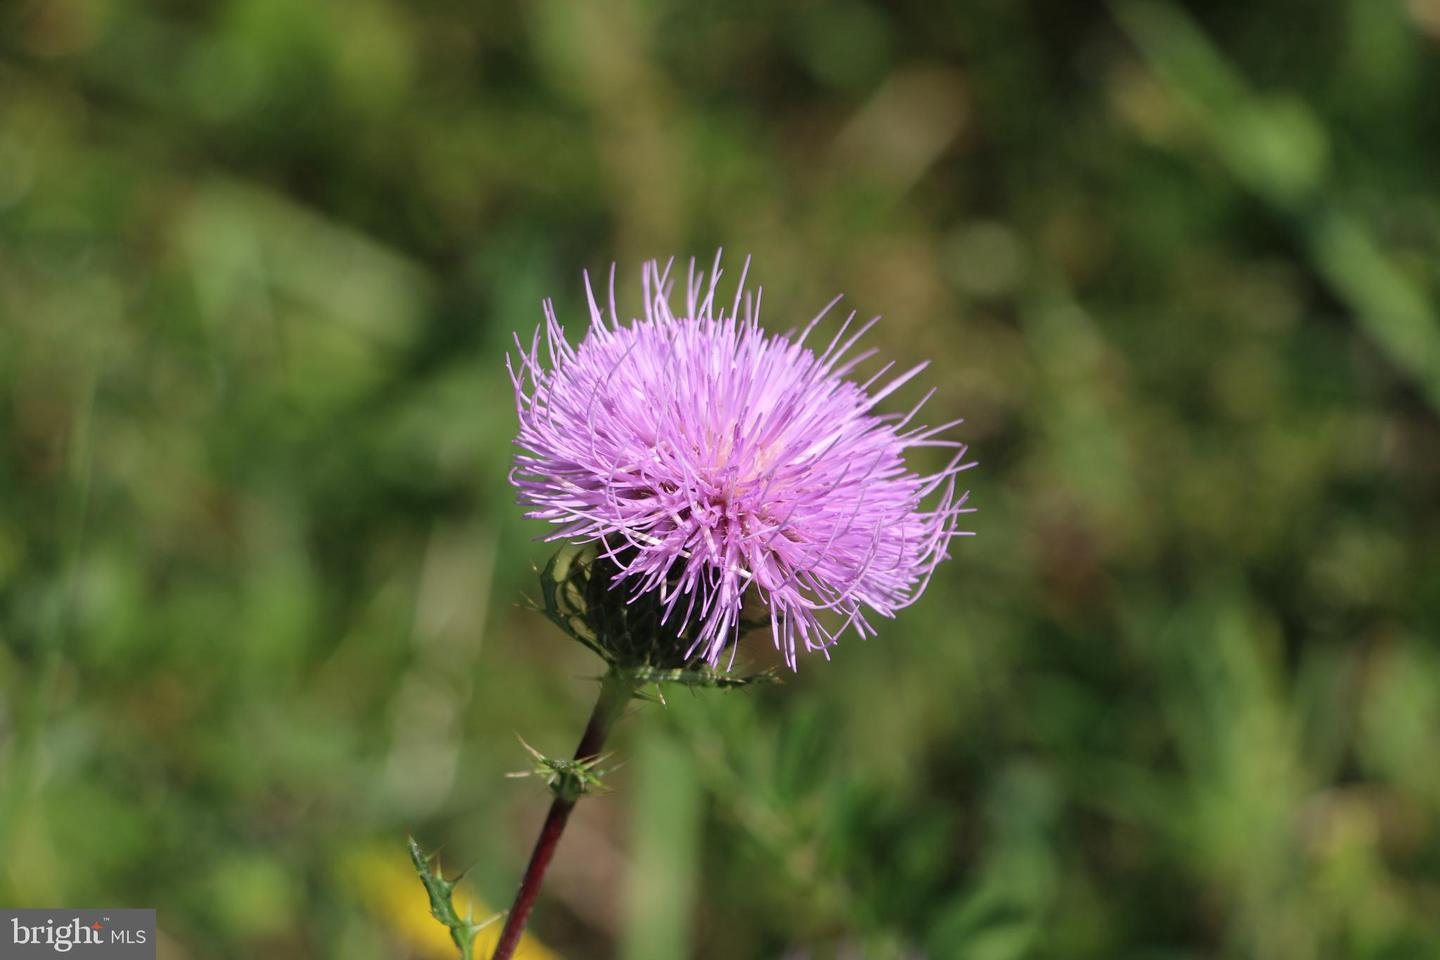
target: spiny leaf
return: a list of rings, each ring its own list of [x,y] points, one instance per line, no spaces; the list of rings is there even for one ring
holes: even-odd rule
[[[432,872],[430,862],[434,857],[425,857],[414,837],[408,837],[408,843],[412,862],[426,890],[430,903],[432,916],[449,928],[452,939],[459,949],[462,960],[473,960],[474,941],[478,932],[497,920],[502,914],[497,914],[478,924],[471,916],[461,917],[452,902],[456,881],[446,880],[438,867]]]
[[[657,684],[672,683],[695,688],[733,689],[760,683],[781,683],[780,675],[773,669],[750,675],[738,676],[721,673],[705,667],[670,669],[659,669],[647,666],[643,666],[617,671],[639,684]]]
[[[524,777],[534,775],[543,779],[554,794],[563,800],[573,803],[583,795],[595,793],[605,789],[601,779],[614,768],[602,769],[600,765],[612,757],[609,753],[583,760],[573,760],[546,756],[521,739],[521,744],[531,755],[535,763],[533,770],[510,773],[508,777]]]

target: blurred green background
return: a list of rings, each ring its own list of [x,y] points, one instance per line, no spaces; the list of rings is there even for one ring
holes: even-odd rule
[[[507,904],[548,799],[539,783],[501,777],[527,764],[516,734],[551,754],[571,750],[593,697],[596,660],[518,604],[547,552],[505,485],[515,413],[502,355],[551,295],[573,332],[585,321],[580,273],[619,261],[622,309],[637,311],[643,258],[752,254],[772,328],[793,327],[842,290],[861,313],[886,315],[870,341],[902,364],[933,357],[931,422],[962,415],[975,457],[972,529],[919,604],[772,689],[647,706],[620,728],[614,793],[581,805],[533,923],[550,950],[571,958],[1401,958],[1440,957],[1440,0],[1019,2],[465,3],[442,0],[7,0],[0,26],[0,904],[158,907],[163,958],[438,957],[405,869],[404,836],[411,830],[491,906]],[[753,666],[774,662],[761,637],[746,647]]]

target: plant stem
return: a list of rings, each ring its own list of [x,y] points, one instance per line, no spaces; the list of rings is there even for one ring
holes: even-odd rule
[[[538,895],[542,881],[577,798],[569,798],[557,794],[544,823],[491,960],[510,960],[517,947]],[[592,760],[598,756],[615,721],[620,717],[635,691],[634,682],[609,671],[603,679],[599,696],[574,755],[576,761]]]

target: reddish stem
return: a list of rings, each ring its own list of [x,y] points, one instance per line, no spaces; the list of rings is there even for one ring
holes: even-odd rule
[[[545,873],[552,859],[576,799],[557,795],[545,820],[491,960],[510,960],[519,943],[529,916],[536,902]],[[598,756],[614,723],[618,719],[634,692],[634,685],[608,672],[602,681],[600,694],[574,755],[575,761],[589,761]]]

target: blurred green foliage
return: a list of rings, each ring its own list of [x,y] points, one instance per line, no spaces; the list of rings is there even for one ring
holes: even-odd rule
[[[164,957],[397,957],[416,949],[355,893],[353,851],[421,836],[493,903],[507,903],[547,800],[541,788],[500,776],[526,764],[514,733],[556,755],[569,752],[592,698],[596,660],[517,602],[547,554],[506,488],[514,414],[502,356],[513,333],[533,330],[547,294],[577,330],[584,317],[579,271],[620,263],[622,306],[638,307],[638,261],[651,256],[753,253],[771,326],[796,326],[839,290],[861,311],[886,314],[872,342],[902,362],[934,357],[932,420],[961,416],[977,457],[974,528],[916,608],[775,687],[648,706],[619,729],[616,792],[580,806],[535,919],[537,934],[565,957],[1399,958],[1440,956],[1440,96],[1440,4],[1433,0],[1174,4],[1170,0],[727,4],[337,0],[11,0],[0,22],[0,903],[158,906]]]

